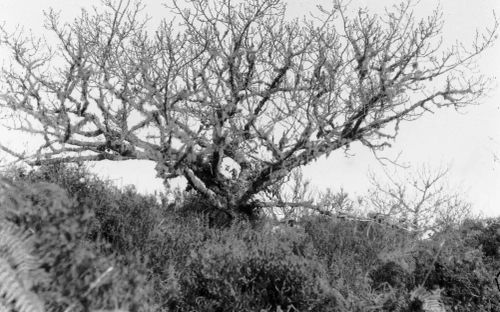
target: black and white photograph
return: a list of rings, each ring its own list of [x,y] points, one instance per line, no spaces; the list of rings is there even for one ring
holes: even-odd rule
[[[447,312],[500,312],[500,0],[481,0],[0,0],[0,312]]]

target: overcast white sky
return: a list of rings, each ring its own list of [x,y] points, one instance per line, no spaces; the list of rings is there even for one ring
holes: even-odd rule
[[[482,211],[487,215],[500,215],[500,162],[495,160],[495,154],[500,158],[500,94],[498,85],[479,106],[472,106],[459,113],[453,110],[441,110],[415,121],[403,124],[399,136],[391,148],[380,154],[394,159],[401,152],[400,162],[416,167],[425,164],[431,167],[450,166],[448,181],[452,187],[459,187],[465,199],[471,201],[476,212]],[[327,188],[338,189],[342,187],[350,193],[362,195],[369,187],[367,173],[369,169],[381,175],[382,167],[368,149],[354,144],[351,150],[351,156],[346,157],[342,151],[332,153],[328,159],[322,159],[305,168],[305,173],[319,189]],[[417,17],[423,17],[439,4],[443,10],[445,23],[443,34],[446,43],[452,43],[457,40],[466,43],[471,43],[475,30],[493,25],[493,11],[500,12],[500,0],[483,0],[471,2],[470,0],[421,0],[415,9]],[[89,7],[93,4],[99,4],[98,0],[79,1],[75,0],[0,0],[0,22],[4,20],[11,29],[18,24],[37,33],[42,33],[43,11],[51,7],[61,11],[62,18],[70,20],[78,14],[81,6]],[[115,179],[120,184],[135,184],[139,190],[146,192],[162,189],[161,180],[155,179],[154,164],[146,162],[130,161],[125,163],[102,162],[95,164],[95,169],[99,174]],[[494,47],[485,53],[478,61],[478,71],[493,77],[498,77],[500,73],[500,41]],[[287,0],[290,15],[297,16],[314,9],[315,4],[329,4],[326,0],[307,1],[301,0]],[[351,7],[367,6],[371,10],[377,11],[400,1],[392,0],[366,1],[354,0]],[[163,1],[144,1],[148,5],[147,12],[157,19],[168,12],[160,5]],[[2,129],[2,141],[18,141],[18,134],[6,133]],[[0,63],[9,56],[0,50]]]

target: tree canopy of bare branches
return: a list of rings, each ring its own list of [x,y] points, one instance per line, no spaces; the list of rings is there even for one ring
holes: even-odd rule
[[[441,46],[442,15],[438,10],[420,21],[413,16],[411,0],[387,9],[385,15],[373,15],[361,9],[354,14],[343,2],[334,1],[331,8],[319,8],[306,19],[286,19],[284,0],[217,1],[191,0],[184,3],[169,1],[167,6],[175,18],[165,19],[153,30],[140,2],[103,0],[103,8],[83,12],[73,23],[62,23],[56,13],[51,11],[47,14],[46,27],[57,43],[34,38],[19,32],[10,33],[2,27],[1,44],[12,52],[12,65],[2,68],[0,106],[12,112],[12,128],[41,136],[45,141],[34,153],[26,154],[2,145],[3,150],[33,165],[57,162],[142,159],[155,162],[157,174],[166,181],[181,176],[214,206],[233,216],[258,208],[257,196],[297,168],[357,141],[374,150],[384,147],[396,136],[400,121],[416,119],[427,111],[444,106],[460,107],[476,102],[488,88],[488,80],[473,72],[474,59],[492,44],[497,34],[497,22],[471,40],[470,47],[460,44],[446,48]],[[222,164],[227,158],[237,165],[231,176],[223,173]]]

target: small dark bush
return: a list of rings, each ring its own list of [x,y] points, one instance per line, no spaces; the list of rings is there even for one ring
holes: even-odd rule
[[[187,219],[200,218],[207,220],[210,227],[223,228],[229,226],[233,220],[232,220],[230,215],[219,209],[210,205],[207,200],[200,195],[193,192],[186,192],[185,195],[184,200],[178,204],[176,208],[176,212],[181,216]]]
[[[370,273],[370,277],[372,280],[372,287],[376,288],[380,288],[386,286],[384,285],[389,285],[394,288],[405,288],[407,284],[409,275],[408,272],[395,262],[391,261],[381,265],[376,269]]]
[[[193,191],[187,192],[186,191],[182,193],[183,200],[176,203],[174,208],[177,214],[185,218],[189,219],[202,217],[207,220],[210,227],[219,228],[226,228],[235,222],[246,221],[256,224],[262,217],[259,211],[258,205],[255,203],[250,203],[245,206],[238,207],[239,213],[234,217],[224,211],[213,206],[202,196]]]

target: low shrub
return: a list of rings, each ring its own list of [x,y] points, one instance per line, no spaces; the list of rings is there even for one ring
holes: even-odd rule
[[[335,311],[341,308],[342,297],[328,283],[325,269],[315,257],[311,246],[300,246],[300,241],[293,239],[285,240],[279,236],[270,236],[247,229],[242,232],[233,230],[214,236],[199,248],[190,252],[180,282],[183,299],[179,304],[188,310],[202,311],[274,311],[279,307],[284,310],[293,308],[298,311]]]
[[[224,228],[229,226],[233,220],[232,220],[230,215],[219,209],[210,205],[206,199],[193,191],[194,192],[185,192],[182,201],[177,203],[175,209],[177,214],[185,219],[197,219],[201,218],[205,220],[210,227],[220,228]]]
[[[360,283],[364,283],[363,276],[369,272],[374,268],[383,264],[377,255],[388,250],[406,249],[408,245],[412,244],[412,238],[403,235],[395,229],[388,228],[380,224],[350,220],[338,220],[327,217],[317,216],[304,218],[301,222],[320,258],[324,260],[329,269],[330,281],[341,279],[346,282],[346,287],[354,288],[358,288]]]
[[[477,220],[468,220],[462,224],[459,230],[462,238],[467,242],[469,246],[480,249],[482,250],[486,261],[500,261],[500,219],[490,218],[491,219]]]
[[[251,203],[238,208],[240,213],[235,218],[226,212],[212,205],[202,196],[194,191],[184,191],[180,193],[183,200],[180,200],[173,205],[173,209],[175,210],[177,215],[181,216],[187,219],[198,218],[202,217],[208,222],[209,227],[220,228],[227,228],[232,224],[243,220],[256,224],[264,217],[259,213],[259,209],[257,203]],[[176,195],[180,195],[178,191]]]
[[[125,263],[111,248],[109,244],[101,240],[91,241],[87,239],[87,231],[89,224],[93,223],[93,212],[84,207],[79,207],[74,200],[69,199],[63,190],[54,184],[17,181],[8,183],[2,190],[0,208],[0,216],[6,220],[33,233],[33,255],[40,260],[40,267],[48,276],[47,280],[35,289],[38,296],[44,299],[46,310],[55,312],[62,311],[72,304],[74,311],[86,311],[90,309],[114,308],[118,302],[123,307],[147,312],[151,306],[148,293],[151,289],[146,282],[146,268],[138,261]],[[92,287],[98,279],[100,282]],[[134,292],[140,295],[131,296]],[[102,276],[107,271],[111,273]],[[135,268],[133,272],[128,269]]]
[[[86,167],[82,165],[52,164],[54,165],[45,165],[30,171],[20,168],[11,169],[6,175],[15,181],[27,183],[45,183],[54,184],[62,188],[74,204],[70,206],[74,214],[86,214],[86,219],[90,222],[87,227],[81,229],[90,239],[95,240],[101,238],[112,244],[114,250],[123,253],[141,249],[147,240],[151,231],[163,208],[153,196],[139,194],[134,187],[128,187],[121,189],[115,186],[111,182],[97,178],[94,174],[90,173]]]
[[[376,289],[382,288],[387,285],[394,288],[405,288],[408,282],[409,274],[402,266],[393,261],[389,261],[381,265],[371,272],[370,273],[370,277],[372,281],[372,287]]]
[[[43,166],[33,171],[11,170],[9,175],[13,180],[0,183],[0,219],[13,224],[23,233],[32,233],[33,242],[31,252],[39,260],[40,272],[48,278],[34,280],[31,288],[25,288],[44,300],[46,311],[62,311],[71,306],[72,311],[89,311],[101,309],[125,309],[129,311],[357,311],[422,311],[425,305],[437,298],[454,311],[497,311],[500,302],[493,280],[498,268],[499,226],[497,221],[470,220],[459,226],[451,226],[427,240],[420,241],[405,232],[376,223],[315,216],[303,217],[297,227],[281,226],[277,232],[264,225],[265,219],[226,220],[196,195],[184,192],[175,205],[159,204],[154,197],[141,195],[133,188],[119,189],[107,181],[101,181],[80,166]],[[15,274],[15,266],[9,265],[2,273]]]
[[[483,261],[483,255],[482,251],[466,245],[459,237],[457,232],[447,234],[446,238],[437,236],[434,240],[422,241],[414,256],[416,268],[412,276],[411,287],[415,288],[419,285],[423,285],[426,289],[430,290],[438,288],[443,289],[442,295],[444,303],[455,311],[497,311],[500,304],[500,300],[493,282],[494,274],[488,270]]]

